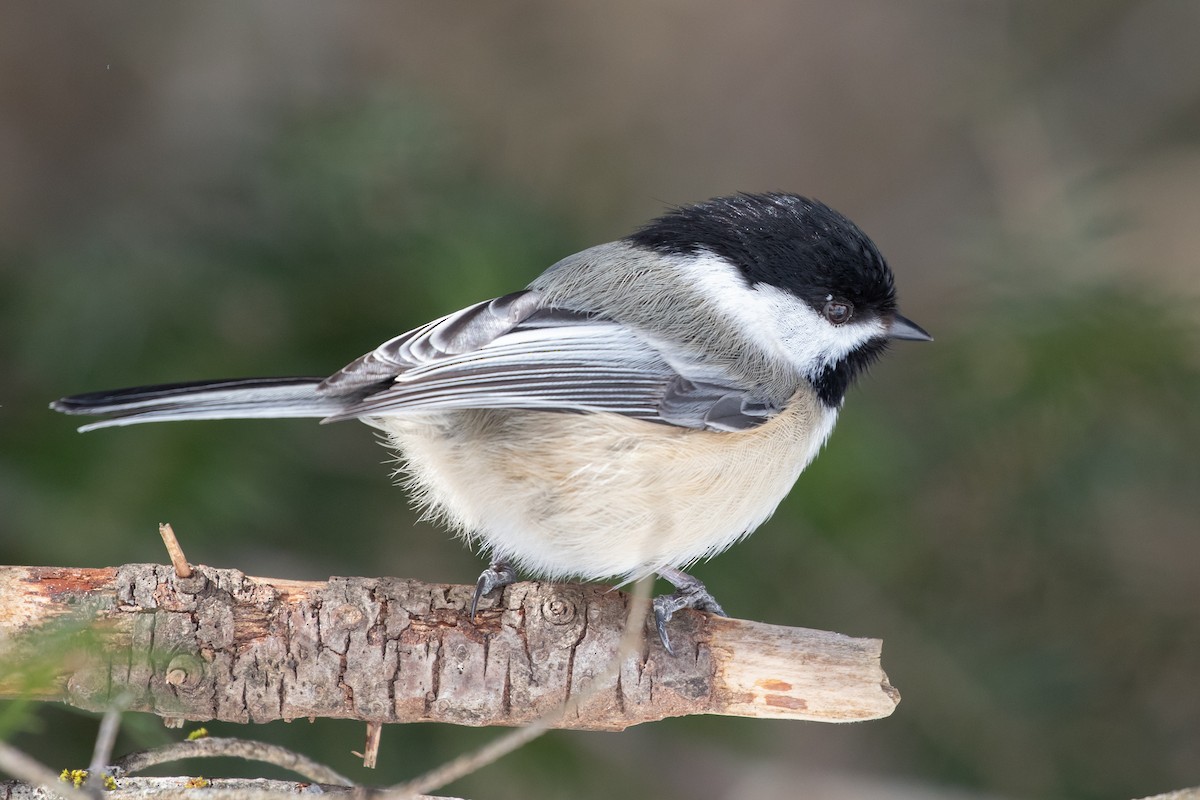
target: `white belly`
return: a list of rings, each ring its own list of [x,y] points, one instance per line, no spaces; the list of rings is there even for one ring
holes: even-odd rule
[[[606,414],[571,414],[499,410],[459,411],[372,419],[371,424],[387,432],[402,457],[401,476],[417,504],[490,553],[493,559],[506,561],[526,572],[549,578],[639,577],[665,567],[682,567],[725,550],[769,517],[830,434],[837,414],[815,401],[795,402],[775,418],[753,430],[733,433],[689,430]]]

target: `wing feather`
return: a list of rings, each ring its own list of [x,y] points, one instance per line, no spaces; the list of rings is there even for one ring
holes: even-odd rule
[[[739,431],[762,423],[777,411],[733,381],[686,375],[644,336],[619,323],[572,309],[542,307],[539,293],[528,290],[472,306],[389,340],[324,381],[317,391],[344,396],[359,395],[329,420],[430,410],[504,408],[586,413],[607,412],[684,427]]]

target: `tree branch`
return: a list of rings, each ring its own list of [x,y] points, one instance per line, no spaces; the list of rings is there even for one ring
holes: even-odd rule
[[[156,798],[175,800],[181,797],[201,797],[205,800],[290,800],[297,796],[311,797],[315,795],[353,800],[371,796],[368,791],[349,787],[266,779],[171,777],[127,777],[116,780],[117,789],[103,792],[103,800],[152,800]],[[29,783],[0,780],[0,797],[4,800],[43,800],[54,796]],[[420,795],[416,800],[461,800],[458,798]],[[62,796],[64,783],[50,789]],[[76,794],[87,800],[95,799],[76,790]]]
[[[322,583],[248,577],[239,571],[196,566],[192,576],[180,579],[169,565],[128,565],[103,569],[0,566],[0,697],[30,696],[103,711],[120,695],[126,710],[149,711],[174,720],[255,722],[306,717],[354,718],[370,722],[436,721],[470,725],[523,725],[551,712],[599,676],[603,680],[555,727],[614,730],[666,717],[701,713],[830,721],[864,720],[890,715],[899,699],[879,664],[881,642],[681,611],[671,623],[679,656],[667,656],[652,631],[617,670],[604,671],[616,653],[627,611],[626,594],[593,585],[520,583],[507,587],[501,600],[488,600],[473,623],[464,614],[473,587],[431,584],[395,578],[334,578]],[[48,661],[49,680],[33,681],[29,665]]]
[[[113,771],[123,777],[166,763],[205,757],[239,758],[248,761],[272,764],[300,775],[314,782],[339,786],[354,787],[353,781],[328,767],[305,756],[278,745],[265,742],[225,737],[206,737],[194,740],[179,742],[148,750],[139,751],[122,757],[111,764]]]

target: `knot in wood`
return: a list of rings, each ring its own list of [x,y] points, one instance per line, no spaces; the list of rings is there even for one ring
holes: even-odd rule
[[[177,591],[185,594],[194,595],[202,594],[209,582],[207,578],[202,572],[197,571],[186,577],[179,577],[173,571],[168,579],[172,583]]]
[[[168,664],[165,677],[167,683],[178,688],[191,689],[198,685],[204,675],[204,663],[194,655],[186,654],[181,654],[174,657]]]
[[[559,593],[555,593],[543,603],[542,610],[543,617],[553,625],[565,625],[573,621],[577,612],[575,603],[570,599]]]
[[[68,678],[66,686],[68,694],[73,700],[83,703],[95,703],[104,701],[108,693],[107,678],[102,677],[101,672],[93,667],[83,667]]]
[[[350,603],[339,605],[333,612],[333,624],[338,628],[344,630],[354,628],[361,624],[364,618],[363,611],[357,606]]]

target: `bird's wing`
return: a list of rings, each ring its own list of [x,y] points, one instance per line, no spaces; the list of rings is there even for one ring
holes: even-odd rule
[[[543,306],[538,292],[526,290],[472,306],[390,340],[324,381],[319,392],[359,397],[329,419],[400,414],[411,411],[488,408],[530,409],[566,412],[607,412],[689,428],[720,430],[741,430],[759,425],[779,410],[722,374],[696,374],[694,369],[673,364],[650,341],[624,325],[578,311]]]

